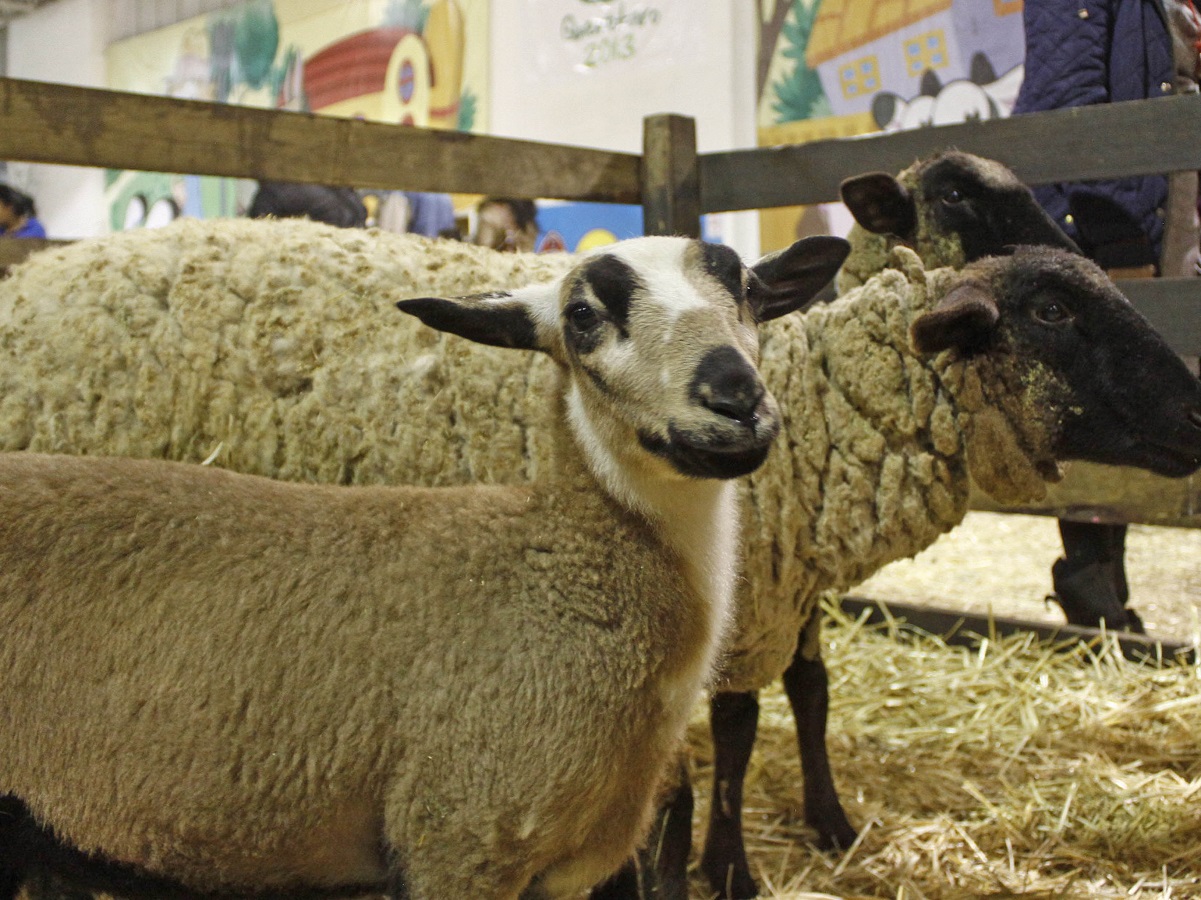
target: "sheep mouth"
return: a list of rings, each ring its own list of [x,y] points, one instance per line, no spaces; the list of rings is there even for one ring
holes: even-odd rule
[[[1164,444],[1144,440],[1107,452],[1086,453],[1080,456],[1087,461],[1108,465],[1140,468],[1164,477],[1179,478],[1189,476],[1201,468],[1201,448],[1185,449]]]
[[[1133,463],[1158,475],[1174,478],[1181,478],[1192,474],[1201,468],[1201,451],[1194,450],[1188,451],[1156,444],[1145,444],[1132,455],[1142,457],[1141,461]]]
[[[680,473],[690,477],[716,479],[733,479],[752,473],[763,464],[778,430],[778,425],[757,423],[755,425],[739,426],[736,434],[729,434],[728,430],[695,432],[669,425],[667,438],[647,432],[639,432],[639,440],[645,449],[668,462]]]

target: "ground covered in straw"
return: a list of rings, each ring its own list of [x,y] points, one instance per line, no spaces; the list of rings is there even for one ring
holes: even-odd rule
[[[825,641],[831,680],[830,750],[838,788],[862,840],[848,853],[830,856],[811,847],[800,804],[801,779],[788,705],[777,689],[764,693],[758,745],[747,781],[746,828],[749,855],[765,897],[904,898],[1201,898],[1201,669],[1184,664],[1158,668],[1130,663],[1108,647],[1096,653],[1058,651],[1027,636],[984,642],[974,649],[947,646],[937,639],[899,636],[832,614]],[[904,600],[954,606],[968,584],[976,598],[991,594],[999,614],[1063,621],[1042,603],[1057,550],[1054,521],[985,515],[951,547],[873,580],[862,594],[879,597],[898,583],[910,585]],[[1196,631],[1198,532],[1177,529],[1147,529],[1131,536],[1132,601],[1166,637],[1186,641]],[[691,731],[698,801],[696,840],[700,844],[708,794],[710,746],[705,719],[698,715]],[[997,526],[1015,527],[1037,558],[1025,560],[1020,545],[1011,555]],[[697,876],[693,896],[709,896]],[[1149,577],[1143,570],[1152,561],[1160,570]]]

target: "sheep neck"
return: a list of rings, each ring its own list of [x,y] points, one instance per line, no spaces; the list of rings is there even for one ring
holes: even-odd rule
[[[714,643],[718,638],[730,610],[736,564],[739,515],[737,496],[733,481],[690,478],[679,474],[665,462],[648,456],[629,429],[591,407],[573,382],[565,396],[571,436],[582,455],[588,472],[617,503],[647,520],[664,544],[680,557],[689,584],[714,615],[711,622]]]

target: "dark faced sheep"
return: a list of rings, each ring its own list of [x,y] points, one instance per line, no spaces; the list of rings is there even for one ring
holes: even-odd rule
[[[1042,209],[1027,186],[1002,164],[974,155],[951,150],[920,160],[896,176],[878,171],[845,179],[839,192],[856,221],[849,236],[853,249],[837,280],[840,292],[858,286],[886,266],[890,249],[899,243],[914,249],[928,269],[946,266],[958,267],[985,256],[1000,254],[1017,245],[1046,245],[1079,253],[1077,246]]]
[[[850,237],[853,249],[838,278],[839,287],[850,291],[887,265],[895,246],[912,246],[926,267],[959,266],[982,257],[1010,252],[1022,244],[1042,244],[1074,253],[1079,251],[1038,205],[1029,190],[1005,167],[981,157],[949,151],[916,163],[897,177],[877,172],[846,180],[842,193],[857,222]],[[753,693],[720,691],[712,698],[710,714],[715,744],[715,781],[710,821],[702,865],[714,889],[724,896],[754,896],[755,890],[741,839],[741,792],[758,713]],[[810,620],[802,622],[793,657],[782,677],[796,721],[805,786],[806,821],[817,831],[820,845],[848,847],[856,836],[833,787],[825,745],[827,679],[818,641],[819,615]],[[675,869],[660,887],[668,896],[681,894],[683,875],[678,860],[687,859],[687,850],[665,839],[657,843],[659,873],[666,859]],[[677,822],[689,815],[692,795],[684,784],[673,795],[662,819]],[[621,883],[598,890],[598,899],[633,895],[631,870],[622,873]],[[839,591],[849,588],[898,555],[864,568],[860,577],[836,586]],[[916,554],[934,539],[915,538],[905,556]],[[1085,459],[1105,455],[1108,440],[1098,440]],[[656,863],[645,859],[641,871],[656,872]],[[815,613],[815,593],[801,606]],[[687,841],[688,834],[676,829],[675,841]],[[1113,381],[1112,391],[1123,391],[1123,381]],[[885,394],[901,386],[878,385]],[[1142,335],[1147,329],[1144,323],[1135,333]],[[735,633],[745,635],[741,622]],[[1152,468],[1152,463],[1128,463]],[[748,557],[755,553],[748,542]]]
[[[837,278],[839,290],[844,293],[864,284],[890,265],[895,247],[911,247],[926,268],[959,267],[984,257],[1010,252],[1019,244],[1044,245],[1078,253],[1076,245],[1055,225],[1027,188],[1008,168],[992,160],[952,150],[917,161],[897,176],[877,171],[849,178],[841,186],[842,198],[857,221],[849,237],[852,249]],[[817,594],[805,598],[797,631],[783,626],[775,640],[792,644],[795,652],[787,668],[751,681],[754,689],[765,686],[782,672],[796,721],[803,773],[806,821],[816,829],[820,845],[848,847],[857,835],[841,806],[830,773],[825,743],[828,679],[820,653]],[[743,849],[740,820],[741,784],[753,744],[757,707],[753,694],[721,691],[712,697],[710,714],[715,746],[715,781],[713,795],[724,801],[712,804],[703,864],[715,891],[739,898],[756,894]],[[680,821],[690,808],[691,797],[683,784],[672,798],[673,814],[664,819]],[[622,887],[605,888],[598,896],[620,897],[633,895],[631,870],[622,874]],[[668,842],[658,861],[686,859],[687,853]],[[665,890],[682,892],[682,868],[676,863]],[[652,872],[665,868],[644,860],[642,870]],[[877,386],[882,391],[898,391],[900,383]],[[927,545],[916,540],[910,556]],[[676,840],[688,838],[681,830]]]

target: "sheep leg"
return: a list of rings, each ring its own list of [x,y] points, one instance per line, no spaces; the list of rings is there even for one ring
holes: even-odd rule
[[[1138,616],[1124,608],[1130,594],[1124,568],[1125,526],[1102,523],[1078,522],[1061,519],[1059,525],[1065,555],[1053,564],[1052,573],[1055,596],[1065,612],[1065,617],[1070,624],[1097,628],[1102,624],[1111,629],[1143,630]]]
[[[639,856],[644,896],[673,900],[688,900],[688,884],[687,869],[691,848],[691,832],[693,812],[693,794],[686,764],[680,759],[674,788],[661,805],[646,845],[639,852]]]
[[[794,715],[803,775],[805,820],[818,834],[817,844],[825,849],[850,847],[857,835],[841,805],[832,777],[826,743],[828,707],[828,676],[817,642],[805,640],[810,628],[816,629],[820,623],[820,616],[815,615],[802,633],[793,661],[783,676],[783,683]],[[812,656],[807,658],[807,645]]]
[[[691,849],[691,828],[693,809],[693,795],[686,765],[681,760],[673,788],[659,808],[647,840],[637,853],[636,859],[631,859],[615,874],[590,892],[589,900],[637,900],[644,897],[659,900],[688,900],[688,884],[687,867]]]
[[[15,900],[19,893],[27,877],[28,855],[22,845],[21,837],[22,831],[27,825],[28,812],[23,802],[12,796],[2,796],[0,800],[0,900]]]
[[[712,888],[724,900],[740,900],[757,896],[759,889],[751,876],[743,839],[741,822],[742,796],[745,775],[756,736],[759,707],[756,693],[719,693],[710,700],[710,722],[714,745],[714,777],[707,836],[700,866]]]
[[[74,888],[60,882],[47,873],[38,873],[26,881],[24,887],[25,897],[29,900],[92,900],[94,894],[81,888]]]
[[[7,867],[1,867],[0,872],[0,900],[16,900],[24,882],[24,876],[20,871]]]
[[[591,890],[589,894],[589,900],[639,900],[640,894],[638,871],[638,865],[634,859],[629,859],[619,871]]]
[[[404,870],[397,853],[391,851],[388,855],[388,874],[385,881],[384,897],[388,900],[411,900]]]

